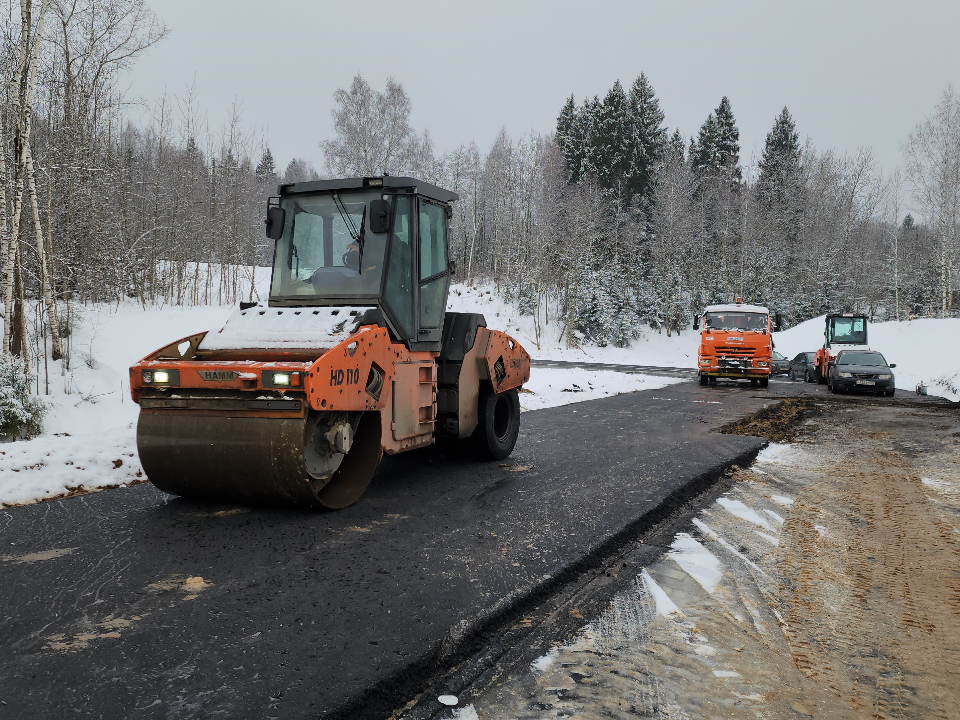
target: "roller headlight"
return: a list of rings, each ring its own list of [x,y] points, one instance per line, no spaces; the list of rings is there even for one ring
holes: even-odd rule
[[[172,369],[163,369],[153,370],[145,369],[141,371],[141,379],[144,385],[160,386],[173,385],[179,384],[179,371]]]
[[[264,372],[262,375],[262,383],[263,387],[270,387],[282,389],[301,386],[300,373],[296,372],[282,371],[276,372]]]

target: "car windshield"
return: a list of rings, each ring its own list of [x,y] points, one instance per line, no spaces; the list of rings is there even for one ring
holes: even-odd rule
[[[705,328],[712,330],[750,330],[759,331],[768,329],[768,315],[763,313],[747,312],[706,312],[705,317]]]
[[[772,354],[774,360],[783,360],[785,359],[783,355],[776,351],[775,350]]]
[[[816,352],[807,352],[806,354],[806,358],[808,362],[814,362],[816,356]]]
[[[271,285],[271,299],[292,299],[308,301],[312,298],[375,298],[380,291],[387,234],[373,234],[366,223],[361,263],[359,243],[355,239],[365,221],[365,209],[370,201],[380,197],[380,192],[362,191],[358,192],[329,192],[312,195],[295,195],[282,198],[281,205],[285,211],[285,223],[282,237],[277,241]]]
[[[880,366],[887,367],[887,363],[883,356],[879,353],[844,352],[839,354],[837,362],[840,365]]]

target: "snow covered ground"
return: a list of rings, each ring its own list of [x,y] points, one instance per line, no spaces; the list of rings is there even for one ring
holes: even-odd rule
[[[0,505],[23,504],[69,494],[129,484],[145,479],[137,457],[135,436],[138,406],[129,399],[128,366],[165,344],[194,333],[221,327],[234,308],[217,306],[144,308],[132,302],[119,305],[99,305],[76,308],[72,345],[74,354],[70,368],[50,360],[47,374],[40,370],[40,391],[52,408],[44,423],[44,434],[37,438],[0,444]],[[659,388],[679,381],[675,379],[604,371],[548,368],[535,370],[521,397],[522,410],[534,410],[638,390]],[[484,311],[489,327],[511,331],[537,357],[537,353],[529,339],[516,331],[518,324],[504,302],[485,300],[486,295],[458,286],[453,294],[459,301],[454,310]],[[266,295],[266,273],[258,288],[262,298]],[[543,357],[558,357],[557,353],[543,350]],[[597,359],[579,351],[580,359]],[[51,394],[43,394],[48,380]],[[529,324],[529,318],[522,318],[520,324]]]
[[[0,504],[18,504],[60,496],[66,493],[127,484],[144,479],[136,454],[135,430],[138,408],[130,399],[127,377],[129,365],[171,340],[222,326],[234,308],[217,306],[144,308],[131,303],[79,307],[76,314],[71,368],[51,360],[47,377],[41,367],[40,394],[49,380],[51,408],[41,438],[0,444]],[[699,335],[691,330],[671,336],[645,328],[629,348],[568,347],[555,320],[543,325],[538,341],[532,316],[522,316],[489,285],[470,287],[456,283],[451,289],[450,311],[483,313],[489,327],[509,332],[537,359],[683,367],[694,368]],[[960,320],[918,320],[870,325],[871,345],[896,364],[897,387],[911,391],[922,379],[932,393],[960,401]],[[582,369],[536,368],[520,399],[523,410],[529,411],[634,391],[654,389],[682,381],[678,379]],[[787,357],[818,347],[822,341],[822,316],[775,335],[776,347]],[[258,274],[257,290],[261,298],[268,295],[269,272],[265,267]]]
[[[917,319],[912,321],[872,323],[868,325],[868,338],[871,349],[881,352],[889,363],[895,363],[896,388],[912,392],[921,381],[928,386],[928,394],[947,398],[955,402],[960,400],[960,319]],[[777,350],[790,360],[800,352],[815,350],[823,345],[824,316],[819,316],[773,336]]]

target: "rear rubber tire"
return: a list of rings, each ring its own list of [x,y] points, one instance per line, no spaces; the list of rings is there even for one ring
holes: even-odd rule
[[[479,455],[485,459],[502,460],[509,456],[514,448],[519,434],[520,410],[518,392],[515,388],[498,394],[488,389],[482,389],[478,404],[478,425],[473,435]]]

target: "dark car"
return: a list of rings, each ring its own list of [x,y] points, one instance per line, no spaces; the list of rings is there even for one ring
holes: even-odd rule
[[[789,362],[783,355],[776,351],[772,351],[772,375],[787,375],[789,371]]]
[[[788,373],[791,380],[804,380],[808,382],[813,382],[816,380],[815,375],[815,362],[816,352],[802,352],[798,354],[790,361]]]
[[[895,394],[895,378],[892,370],[896,365],[889,365],[882,354],[876,351],[856,350],[844,350],[839,353],[834,360],[829,363],[827,383],[830,390],[835,393],[842,391],[864,390],[872,392],[882,392],[889,397]]]

